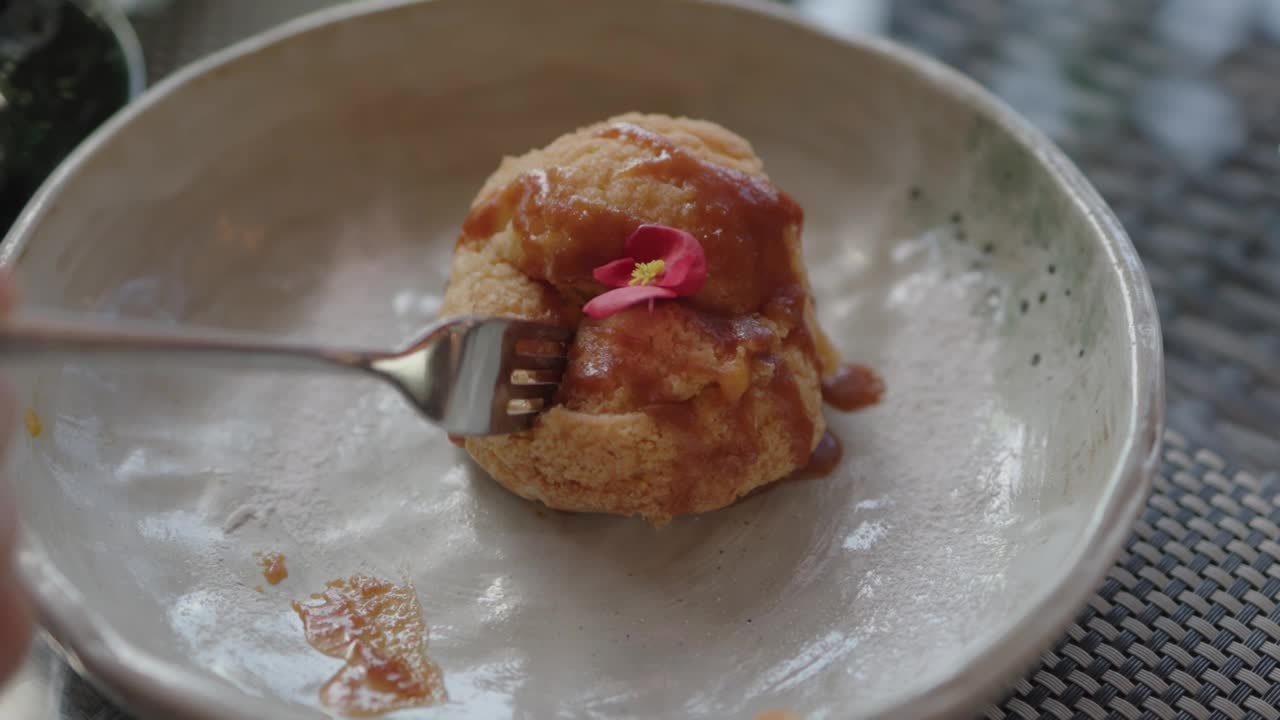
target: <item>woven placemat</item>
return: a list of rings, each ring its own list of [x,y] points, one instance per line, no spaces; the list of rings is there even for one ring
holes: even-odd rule
[[[1178,720],[1280,720],[1280,401],[1280,112],[1280,0],[899,0],[880,4],[884,12],[845,12],[852,0],[792,0],[821,18],[886,16],[889,34],[965,70],[1013,104],[1064,146],[1115,208],[1145,259],[1160,306],[1168,353],[1170,426],[1160,476],[1133,534],[1111,573],[1063,639],[1000,702],[985,709],[988,719],[1108,718]],[[154,80],[192,59],[291,16],[341,0],[182,0],[137,21]],[[63,717],[75,720],[128,720],[77,677],[64,678]]]
[[[1280,712],[1280,482],[1264,482],[1256,475],[1234,470],[1219,454],[1192,446],[1182,435],[1168,430],[1161,474],[1156,478],[1154,491],[1123,553],[1102,586],[1059,644],[1042,657],[1039,667],[1017,683],[1011,697],[985,711],[988,719],[1082,718],[1279,720]]]

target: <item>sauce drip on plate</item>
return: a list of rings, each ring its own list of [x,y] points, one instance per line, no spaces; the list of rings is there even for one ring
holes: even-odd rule
[[[286,555],[275,552],[261,554],[258,557],[260,565],[262,569],[262,574],[269,584],[276,585],[288,577],[288,571],[285,565]]]
[[[833,375],[822,382],[822,391],[824,400],[837,409],[848,412],[858,410],[878,403],[885,390],[885,383],[872,369],[856,364],[843,364]]]
[[[843,453],[843,448],[839,438],[830,431],[825,431],[811,454],[807,464],[788,477],[784,481],[790,481],[803,480],[824,477],[830,474],[841,461]]]
[[[441,670],[425,656],[427,631],[416,594],[411,586],[399,585],[362,575],[330,581],[323,593],[312,595],[309,602],[294,602],[293,607],[301,619],[308,642],[323,654],[345,660],[345,665],[321,687],[320,698],[324,705],[347,716],[367,717],[403,709],[428,706],[446,700]]]
[[[786,483],[822,478],[828,476],[838,465],[843,455],[843,447],[838,437],[829,431],[825,431],[811,454],[807,463],[786,477],[759,487],[748,493],[743,498],[752,497],[764,493]]]
[[[24,414],[24,424],[28,433],[31,438],[36,438],[40,437],[43,431],[43,424],[37,412],[32,408],[28,408]]]

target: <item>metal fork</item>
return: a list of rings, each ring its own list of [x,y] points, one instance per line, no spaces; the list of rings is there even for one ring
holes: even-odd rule
[[[538,413],[549,405],[566,365],[566,345],[572,331],[544,323],[496,317],[459,317],[444,319],[427,328],[418,339],[397,352],[351,350],[278,342],[269,338],[212,330],[179,330],[138,323],[61,314],[18,318],[0,324],[0,362],[41,359],[135,361],[165,359],[189,366],[368,374],[393,385],[425,416],[453,435],[468,436],[506,434],[530,429]]]

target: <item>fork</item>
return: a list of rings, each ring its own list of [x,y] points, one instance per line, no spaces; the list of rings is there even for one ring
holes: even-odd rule
[[[466,316],[443,319],[428,327],[419,338],[399,351],[369,351],[283,343],[259,336],[214,330],[180,330],[141,323],[98,319],[70,314],[24,316],[0,325],[0,362],[46,358],[70,360],[107,359],[135,362],[140,359],[167,359],[189,366],[369,374],[394,386],[423,415],[454,436],[497,435],[529,430],[538,414],[550,404],[567,363],[566,346],[572,331],[545,323],[498,317]]]

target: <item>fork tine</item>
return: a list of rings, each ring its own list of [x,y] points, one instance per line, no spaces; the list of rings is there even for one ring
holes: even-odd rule
[[[519,368],[511,371],[510,382],[514,385],[531,385],[554,386],[559,384],[562,380],[562,373],[552,370],[534,370]]]
[[[512,363],[516,369],[539,370],[552,370],[563,371],[567,365],[567,356],[531,355],[516,353]]]
[[[526,431],[532,428],[541,412],[551,405],[567,363],[567,345],[573,334],[571,329],[528,320],[478,316],[468,316],[458,320],[461,332],[456,335],[459,349],[436,353],[433,357],[452,372],[454,390],[450,394],[445,425],[453,433],[465,436],[502,434]]]
[[[532,429],[540,411],[532,411],[515,414],[509,413],[494,421],[491,428],[492,432],[502,434],[526,431]]]

